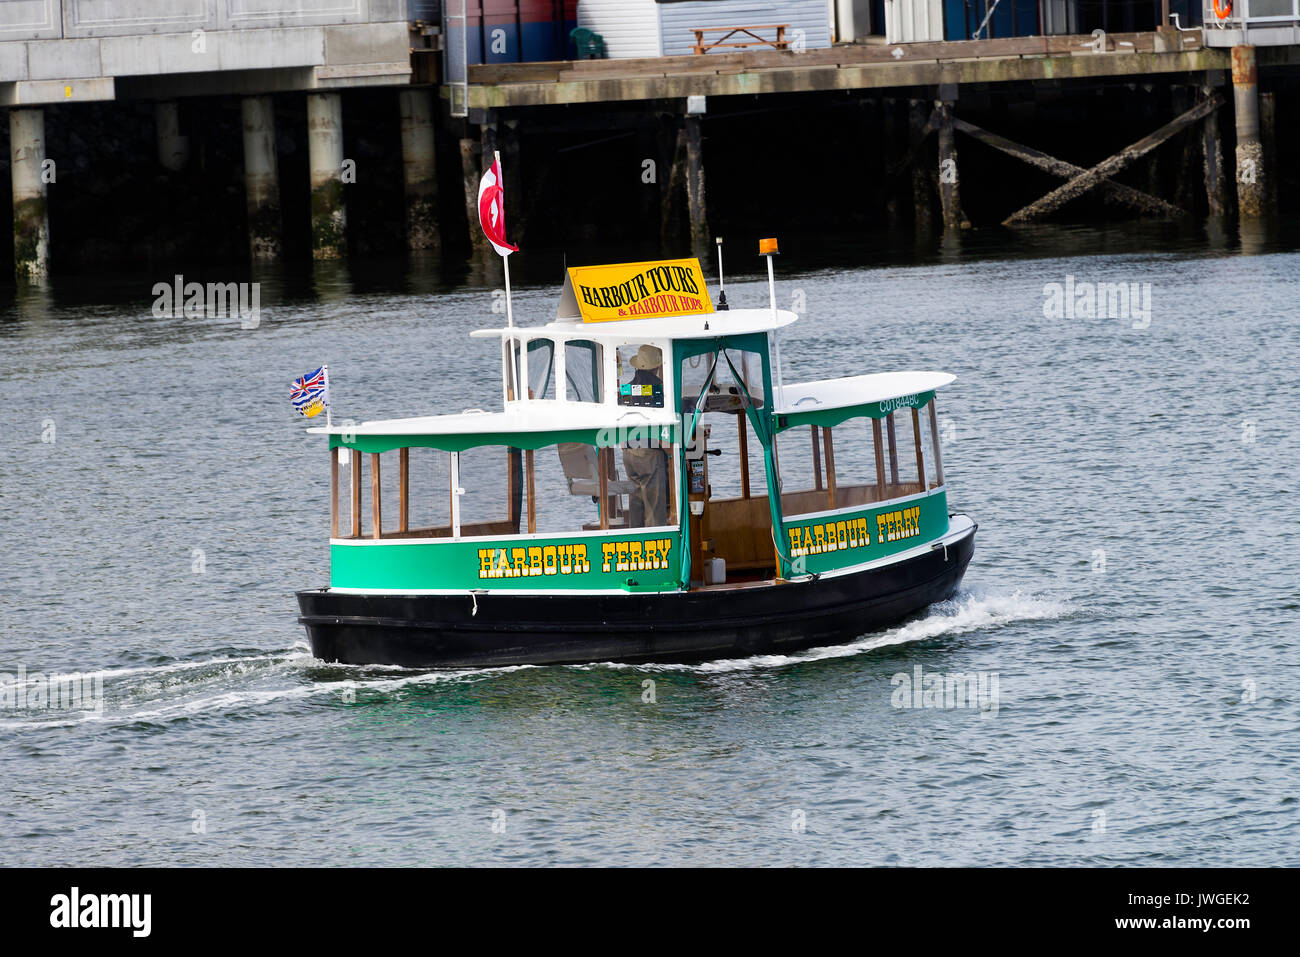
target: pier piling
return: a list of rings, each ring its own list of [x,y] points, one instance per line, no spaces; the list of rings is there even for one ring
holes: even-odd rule
[[[1276,102],[1274,93],[1261,91],[1259,95],[1260,127],[1260,136],[1262,160],[1266,174],[1264,183],[1265,201],[1269,209],[1275,209],[1278,198],[1277,191],[1279,178],[1277,174],[1276,141],[1275,132]]]
[[[250,257],[253,262],[273,262],[280,259],[282,225],[278,173],[278,164],[273,99],[269,96],[245,96],[241,103],[247,223]],[[159,119],[159,148],[162,161],[162,132],[165,126]]]
[[[426,88],[399,91],[399,101],[406,215],[406,240],[409,249],[439,251],[441,246],[438,219],[438,203],[432,97]]]
[[[1219,119],[1217,111],[1211,111],[1205,118],[1202,128],[1203,174],[1208,216],[1213,220],[1221,219],[1227,212],[1227,200]],[[1206,99],[1215,94],[1215,87],[1222,84],[1221,73],[1201,88],[1200,99]]]
[[[927,169],[930,163],[920,161],[920,157],[914,153],[908,156],[911,165],[914,218],[915,229],[919,234],[931,231],[933,227],[933,216],[930,181]],[[923,141],[928,131],[931,109],[928,101],[912,99],[909,102],[909,141],[915,144]]]
[[[479,127],[480,136],[477,166],[469,187],[473,195],[470,199],[473,206],[470,228],[475,235],[476,249],[481,249],[489,262],[496,257],[486,257],[486,253],[493,252],[479,224],[477,201],[477,192],[481,176],[493,162],[500,145],[498,118],[494,112],[487,111]]]
[[[960,199],[957,154],[955,143],[951,101],[937,101],[936,106],[939,112],[938,124],[939,193],[944,227],[945,231],[961,228],[962,218]]]
[[[190,140],[181,130],[179,104],[173,100],[156,102],[154,107],[155,125],[159,163],[163,168],[173,172],[178,172],[184,169],[188,163],[190,152]]]
[[[477,258],[485,259],[490,247],[488,241],[479,225],[478,208],[478,190],[482,172],[479,167],[480,143],[471,136],[465,136],[459,140],[462,179],[470,248]]]
[[[684,127],[678,118],[670,115],[664,121],[664,139],[671,144],[667,155],[667,176],[660,188],[660,242],[665,249],[681,243],[681,211],[684,204],[686,152],[686,135]]]
[[[692,255],[703,258],[708,254],[709,234],[705,193],[705,172],[703,163],[701,121],[698,115],[688,114],[683,122],[686,140],[686,188]]]
[[[879,140],[882,144],[883,164],[883,174],[881,178],[882,196],[886,222],[890,229],[897,229],[900,222],[898,180],[897,172],[900,166],[900,160],[897,101],[891,96],[880,101],[880,121],[878,131]]]
[[[1260,126],[1256,50],[1255,46],[1242,44],[1232,47],[1231,58],[1235,116],[1236,146],[1236,175],[1239,217],[1243,219],[1258,218],[1264,215],[1266,207],[1265,181],[1267,176],[1260,136]]]
[[[15,274],[21,278],[40,279],[48,272],[49,245],[44,111],[37,109],[12,109],[9,116],[13,207],[14,253]]]
[[[310,172],[312,251],[315,259],[345,258],[346,254],[346,208],[342,182],[343,152],[342,109],[341,96],[336,93],[311,93],[307,95],[308,144]]]
[[[507,220],[509,240],[516,245],[520,244],[525,233],[526,222],[527,198],[524,192],[524,180],[520,163],[520,145],[519,120],[511,118],[499,123],[497,133],[497,149],[501,152],[503,185],[510,200],[510,214]]]

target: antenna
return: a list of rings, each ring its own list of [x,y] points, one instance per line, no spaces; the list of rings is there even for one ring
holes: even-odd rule
[[[715,241],[717,248],[718,260],[719,282],[720,291],[716,308],[719,311],[725,311],[729,309],[725,292],[725,285],[723,271],[723,237],[716,237]]]
[[[779,254],[778,241],[775,237],[759,240],[759,253],[766,257],[769,283],[770,304],[774,326],[772,332],[773,355],[776,377],[776,396],[778,409],[783,403],[783,380],[778,330],[775,325],[779,320],[779,315],[776,303],[773,256]]]

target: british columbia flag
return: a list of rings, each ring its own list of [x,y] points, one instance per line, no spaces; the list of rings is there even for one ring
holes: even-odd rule
[[[309,418],[318,414],[329,405],[327,368],[323,366],[294,381],[291,390],[291,399],[297,411]]]

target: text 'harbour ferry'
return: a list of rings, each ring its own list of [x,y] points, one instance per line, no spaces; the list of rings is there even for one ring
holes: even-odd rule
[[[788,652],[848,642],[954,594],[974,551],[975,522],[948,512],[934,395],[955,376],[933,371],[884,372],[796,384],[782,383],[778,334],[798,317],[776,307],[774,285],[769,309],[714,309],[698,260],[568,268],[555,321],[539,327],[476,331],[502,349],[502,409],[313,428],[328,437],[331,453],[330,586],[297,593],[302,617],[315,657],[343,663],[438,667],[595,662],[686,662]]]

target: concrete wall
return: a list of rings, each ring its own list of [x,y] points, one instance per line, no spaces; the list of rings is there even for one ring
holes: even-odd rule
[[[131,77],[132,95],[187,95],[260,92],[406,82],[410,74],[406,0],[0,0],[0,106],[111,99],[118,95],[118,79]],[[166,87],[177,74],[187,77],[169,94]],[[154,89],[148,78],[159,78]]]
[[[195,29],[218,30],[376,22],[406,21],[408,0],[0,0],[0,40],[75,38],[189,32]]]

